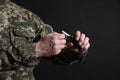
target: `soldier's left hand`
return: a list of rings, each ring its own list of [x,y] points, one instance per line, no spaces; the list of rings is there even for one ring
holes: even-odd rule
[[[75,48],[72,46],[75,45],[71,42],[66,45],[73,50],[75,52],[79,52],[77,53],[83,54],[87,52],[90,46],[89,40],[89,36],[88,38],[84,33],[79,32],[81,31],[76,31],[75,36],[75,40],[78,41],[78,45],[81,47]]]

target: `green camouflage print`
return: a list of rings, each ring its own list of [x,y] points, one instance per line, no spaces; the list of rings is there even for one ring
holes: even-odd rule
[[[1,72],[0,73],[0,80],[34,80],[33,71],[33,69],[31,68],[26,68],[22,67],[20,68],[19,68],[13,71],[14,70],[9,70]]]
[[[1,3],[4,3],[0,5],[0,80],[34,80],[33,75],[32,76],[33,72],[32,71],[33,67],[39,63],[38,59],[35,56],[35,42],[41,38],[43,37],[50,32],[52,32],[52,28],[48,25],[44,24],[38,16],[27,10],[22,8],[23,7],[18,6],[12,2],[8,0],[0,0]]]
[[[38,16],[31,12],[17,5],[9,0],[0,0],[0,80],[34,80],[33,72],[33,68],[39,63],[39,59],[35,57],[35,43],[49,33],[53,32],[53,31],[52,27],[46,24],[44,24],[42,20]],[[60,54],[52,57],[46,58],[44,59],[47,59],[53,62],[53,63],[62,64],[68,64],[72,63],[76,61],[81,61],[85,55],[81,55],[77,54],[66,48],[62,50],[62,51]]]

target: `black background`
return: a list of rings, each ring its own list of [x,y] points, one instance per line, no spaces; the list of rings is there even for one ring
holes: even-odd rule
[[[13,1],[22,6],[32,11],[40,16],[44,22],[52,26],[53,26],[54,30],[58,32],[61,32],[61,30],[64,30],[69,33],[72,34],[77,30],[79,30],[89,36],[90,38],[91,48],[90,46],[89,52],[85,59],[83,63],[76,63],[70,66],[60,66],[52,64],[48,61],[42,60],[39,66],[34,70],[36,78],[36,80],[120,80],[120,41],[120,35],[119,37],[120,31],[119,29],[120,25],[120,1],[118,0],[13,0]]]

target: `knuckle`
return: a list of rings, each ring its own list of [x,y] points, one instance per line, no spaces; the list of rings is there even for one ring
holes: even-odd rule
[[[54,43],[57,39],[57,36],[52,36],[51,39]]]
[[[89,42],[85,47],[87,50],[90,46],[90,45]]]
[[[89,42],[89,37],[87,37],[86,38]]]

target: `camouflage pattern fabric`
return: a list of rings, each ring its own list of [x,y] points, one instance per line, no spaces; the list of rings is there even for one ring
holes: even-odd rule
[[[0,72],[0,80],[34,80],[32,77],[33,72],[32,71],[33,67],[39,63],[38,59],[35,56],[35,41],[39,40],[39,39],[47,34],[52,31],[52,28],[51,28],[47,25],[42,22],[40,18],[31,12],[27,10],[22,8],[23,7],[18,6],[12,2],[8,0],[0,0],[1,3],[4,3],[0,5]]]
[[[26,68],[22,67],[20,68],[19,68],[15,70],[9,70],[0,72],[0,80],[34,80],[33,71],[33,69],[31,68]]]
[[[0,80],[34,80],[33,72],[33,68],[39,63],[39,59],[35,57],[35,43],[49,33],[53,32],[53,29],[48,25],[43,23],[43,22],[38,16],[31,12],[17,5],[9,0],[0,0]],[[77,61],[81,61],[83,57],[83,55],[73,55],[75,54],[71,51],[67,49],[63,49],[63,51],[59,55],[47,58],[44,58],[54,62],[52,63],[65,64],[69,64],[77,60]]]

